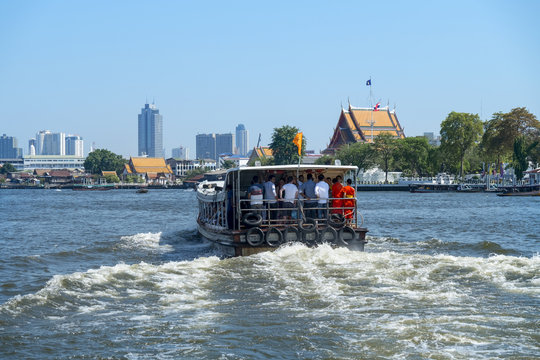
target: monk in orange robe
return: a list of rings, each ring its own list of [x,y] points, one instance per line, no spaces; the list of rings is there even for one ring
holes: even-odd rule
[[[344,213],[346,219],[352,219],[354,214],[355,204],[355,196],[356,190],[351,186],[352,182],[352,179],[347,179],[347,185],[342,188],[340,197],[344,197],[343,201]]]
[[[334,178],[332,181],[333,184],[331,189],[332,193],[332,198],[341,198],[342,196],[341,192],[343,187],[341,183],[336,179],[338,178]],[[341,199],[335,199],[333,200],[332,201],[332,208],[331,213],[343,214],[343,204]]]

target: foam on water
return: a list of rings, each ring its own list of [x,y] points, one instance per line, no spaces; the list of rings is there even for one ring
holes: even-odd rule
[[[162,232],[156,233],[141,233],[133,235],[121,237],[121,243],[119,244],[120,248],[129,249],[133,249],[146,250],[160,253],[164,253],[168,252],[173,251],[173,247],[169,244],[162,244]]]

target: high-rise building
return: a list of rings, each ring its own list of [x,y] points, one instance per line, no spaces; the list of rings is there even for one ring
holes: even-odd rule
[[[81,137],[77,135],[67,135],[65,138],[66,145],[65,146],[65,155],[74,155],[80,157],[84,157],[84,143],[82,137]]]
[[[42,130],[36,134],[36,155],[65,155],[65,133],[53,133],[48,130]]]
[[[216,135],[212,133],[213,134],[200,134],[196,135],[196,159],[216,159]]]
[[[248,151],[249,147],[249,136],[248,132],[243,124],[239,124],[236,128],[236,144],[237,154],[243,156],[247,156]]]
[[[234,153],[235,141],[235,135],[231,133],[226,133],[228,134],[216,134],[215,138],[216,140],[216,162],[218,159],[220,154],[232,154]]]
[[[161,116],[155,104],[145,104],[145,107],[141,109],[141,114],[138,115],[138,156],[159,157],[164,157],[163,142],[163,127],[162,114]]]
[[[187,160],[188,160],[189,156],[189,148],[181,146],[180,147],[172,149],[172,157],[176,159]]]
[[[0,158],[5,159],[11,159],[22,158],[22,148],[17,147],[18,143],[16,138],[3,134],[0,138]]]
[[[29,140],[28,145],[28,154],[31,155],[36,155],[37,141],[37,140],[33,138]]]

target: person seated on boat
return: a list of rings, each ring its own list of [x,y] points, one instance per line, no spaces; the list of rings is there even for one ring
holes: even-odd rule
[[[340,196],[344,198],[343,202],[344,212],[345,217],[349,222],[353,219],[355,204],[355,196],[356,190],[351,186],[352,182],[351,178],[346,180],[347,185],[342,188]]]
[[[327,219],[327,211],[329,192],[329,188],[330,188],[328,184],[325,180],[324,174],[319,174],[317,183],[315,187],[315,193],[318,200],[317,206],[318,210],[317,211],[319,219]]]
[[[300,193],[304,200],[304,213],[306,217],[313,218],[317,217],[316,211],[312,208],[315,208],[317,204],[317,197],[315,193],[315,188],[316,184],[313,180],[313,176],[310,172],[307,175],[307,181],[303,185]]]
[[[263,203],[263,190],[260,186],[259,182],[259,178],[256,174],[252,180],[250,188],[248,190],[248,197],[250,200],[250,208],[256,213],[260,213],[264,218]]]
[[[295,206],[295,202],[298,196],[298,190],[297,186],[293,184],[294,177],[290,176],[287,179],[287,183],[282,187],[281,192],[282,203],[281,207],[284,208],[282,215],[284,220],[291,219],[292,210]]]
[[[332,198],[334,198],[331,202],[331,213],[339,214],[343,214],[343,211],[342,206],[343,208],[342,200],[340,199],[342,196],[341,191],[343,187],[341,183],[339,181],[337,177],[332,180],[333,184],[331,190],[332,194]]]
[[[268,177],[268,181],[264,183],[264,198],[266,202],[268,215],[267,214],[267,218],[271,220],[275,220],[278,218],[278,214],[277,210],[278,206],[277,200],[278,200],[275,183],[276,179],[275,175],[271,174]]]

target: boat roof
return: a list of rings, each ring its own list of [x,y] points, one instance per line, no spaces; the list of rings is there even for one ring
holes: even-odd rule
[[[298,170],[302,171],[311,170],[323,170],[342,171],[344,172],[358,169],[358,166],[346,165],[318,165],[304,164],[296,165],[293,164],[289,165],[279,165],[257,166],[244,166],[228,169],[227,173],[236,171],[240,172],[245,171],[274,171],[283,170],[287,171]]]

